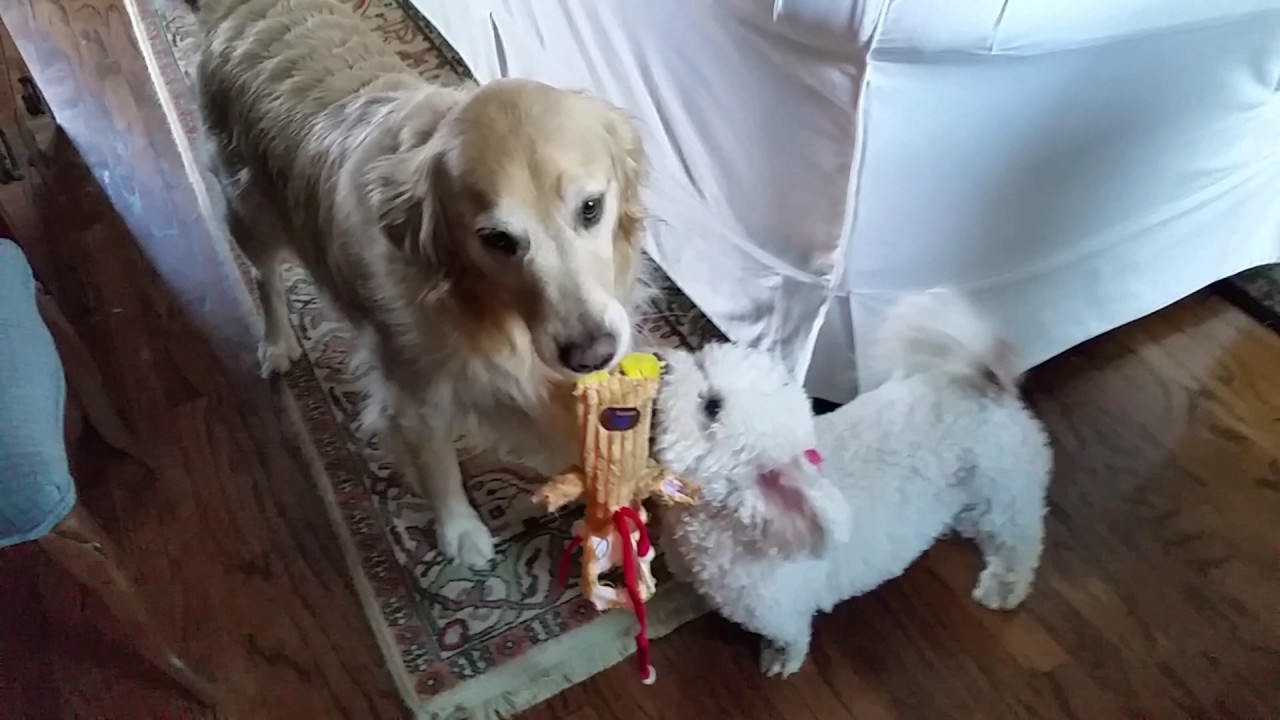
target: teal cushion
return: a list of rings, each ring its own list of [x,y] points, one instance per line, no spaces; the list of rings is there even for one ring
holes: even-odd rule
[[[63,433],[66,388],[59,356],[50,333],[38,313],[33,274],[20,248],[10,240],[0,238],[0,548],[43,536],[69,513],[76,501],[76,491],[69,468]]]

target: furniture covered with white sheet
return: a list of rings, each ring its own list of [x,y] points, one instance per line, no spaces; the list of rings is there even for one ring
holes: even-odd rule
[[[518,75],[597,93],[626,108],[641,124],[652,163],[650,252],[677,283],[731,339],[776,347],[820,397],[845,401],[857,390],[857,354],[889,302],[906,292],[943,284],[963,288],[1005,325],[1028,366],[1250,266],[1280,260],[1280,0],[506,0],[412,0],[468,62],[479,80]]]

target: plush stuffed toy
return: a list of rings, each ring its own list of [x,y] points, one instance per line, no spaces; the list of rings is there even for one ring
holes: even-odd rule
[[[578,424],[581,434],[581,464],[551,479],[533,498],[552,512],[580,498],[586,505],[585,518],[573,525],[573,539],[561,563],[561,576],[566,575],[571,552],[581,545],[584,549],[582,568],[582,593],[601,611],[617,608],[632,609],[641,628],[637,637],[637,654],[643,682],[650,685],[657,678],[649,661],[645,604],[657,587],[650,567],[655,553],[646,528],[648,516],[642,501],[655,496],[671,503],[693,503],[697,494],[695,487],[661,467],[650,457],[650,430],[653,402],[660,385],[661,361],[650,353],[632,353],[623,358],[616,371],[598,373],[581,378],[574,391],[578,407]],[[601,574],[620,567],[625,582],[622,590],[600,579]]]

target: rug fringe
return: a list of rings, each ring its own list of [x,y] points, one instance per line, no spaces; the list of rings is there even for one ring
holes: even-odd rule
[[[415,720],[504,720],[536,705],[632,656],[635,650],[634,641],[635,619],[627,612],[611,612],[582,627],[554,639],[523,655],[519,661],[500,667],[424,703],[416,711]],[[650,615],[649,635],[657,640],[708,611],[707,606],[688,585],[670,579],[647,604]],[[492,685],[521,688],[514,691],[492,693]],[[657,667],[658,682],[662,683],[662,667]]]

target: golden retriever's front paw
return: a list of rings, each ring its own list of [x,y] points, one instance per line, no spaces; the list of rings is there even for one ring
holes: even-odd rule
[[[295,335],[291,332],[274,342],[263,341],[259,346],[259,353],[260,370],[262,378],[269,378],[273,375],[286,373],[290,368],[293,362],[300,358],[303,353]]]
[[[495,557],[495,545],[491,533],[476,514],[472,511],[469,516],[442,518],[438,524],[438,544],[444,555],[454,562],[460,562],[473,569],[485,569]]]

